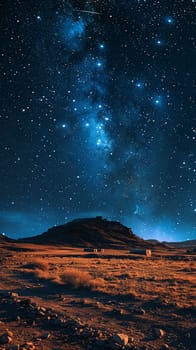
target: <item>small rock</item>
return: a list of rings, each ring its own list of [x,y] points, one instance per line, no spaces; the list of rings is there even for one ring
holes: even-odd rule
[[[40,311],[41,311],[45,313],[46,312],[46,308],[42,307],[40,307]]]
[[[116,333],[118,334],[115,334],[112,336],[112,340],[116,343],[120,345],[125,346],[128,344],[129,339],[127,335],[122,333]]]
[[[7,344],[12,342],[13,333],[9,331],[7,331],[7,332],[2,335],[1,334],[0,340],[0,344]]]
[[[120,315],[124,315],[125,313],[126,312],[122,309],[121,309],[118,311]]]
[[[139,314],[144,315],[146,314],[146,312],[143,308],[139,308],[138,311]]]
[[[92,338],[94,335],[94,330],[93,329],[89,327],[85,327],[84,329],[83,327],[83,334],[82,332],[83,337],[88,338]]]
[[[67,326],[65,327],[77,328],[81,328],[79,327],[83,326],[83,323],[79,321],[73,319],[69,319],[67,320],[65,325]]]
[[[43,339],[47,339],[51,337],[51,334],[49,333],[45,333],[40,337]]]
[[[154,331],[155,335],[159,338],[162,338],[165,334],[164,330],[162,329],[155,328]]]
[[[99,330],[97,330],[97,334],[95,335],[99,338],[102,338],[103,337],[103,333]]]
[[[8,330],[7,330],[6,334],[11,337],[13,337],[13,332],[12,332]]]
[[[23,349],[30,350],[35,350],[35,345],[31,342],[26,342],[26,343],[22,345]]]
[[[56,319],[53,319],[53,321],[55,324],[63,327],[66,326],[66,320],[62,317],[60,317]]]
[[[12,292],[9,294],[11,298],[18,298],[19,297],[18,293],[14,292]]]

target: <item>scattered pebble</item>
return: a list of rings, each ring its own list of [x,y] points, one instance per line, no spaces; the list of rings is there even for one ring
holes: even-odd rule
[[[116,343],[120,345],[124,346],[128,344],[129,339],[127,335],[122,333],[116,333],[118,334],[114,334],[112,337],[112,340]]]

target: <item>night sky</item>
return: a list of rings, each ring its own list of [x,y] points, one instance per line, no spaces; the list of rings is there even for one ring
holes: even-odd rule
[[[0,231],[13,238],[36,235],[55,225],[63,224],[75,218],[101,216],[111,220],[116,220],[132,228],[135,233],[144,238],[155,238],[161,240],[176,241],[196,238],[196,188],[195,184],[196,170],[195,144],[196,140],[195,81],[196,73],[196,2],[189,0],[154,1],[146,0],[103,0],[95,1],[39,0],[0,0],[1,25],[0,32],[1,39],[0,146]]]

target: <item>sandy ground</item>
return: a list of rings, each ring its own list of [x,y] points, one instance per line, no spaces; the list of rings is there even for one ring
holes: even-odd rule
[[[116,251],[106,250],[101,254],[84,253],[82,249],[76,248],[66,248],[17,243],[0,243],[0,349],[38,349],[42,350],[79,349],[150,349],[175,349],[192,350],[196,348],[196,255],[191,255],[180,249],[171,251],[162,250],[154,252],[151,258],[130,255],[128,250]]]

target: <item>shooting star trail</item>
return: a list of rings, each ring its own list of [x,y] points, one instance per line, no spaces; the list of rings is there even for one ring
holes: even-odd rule
[[[93,11],[83,10],[76,9],[73,11],[78,12],[80,12],[89,14],[94,15],[101,15],[101,13]]]

